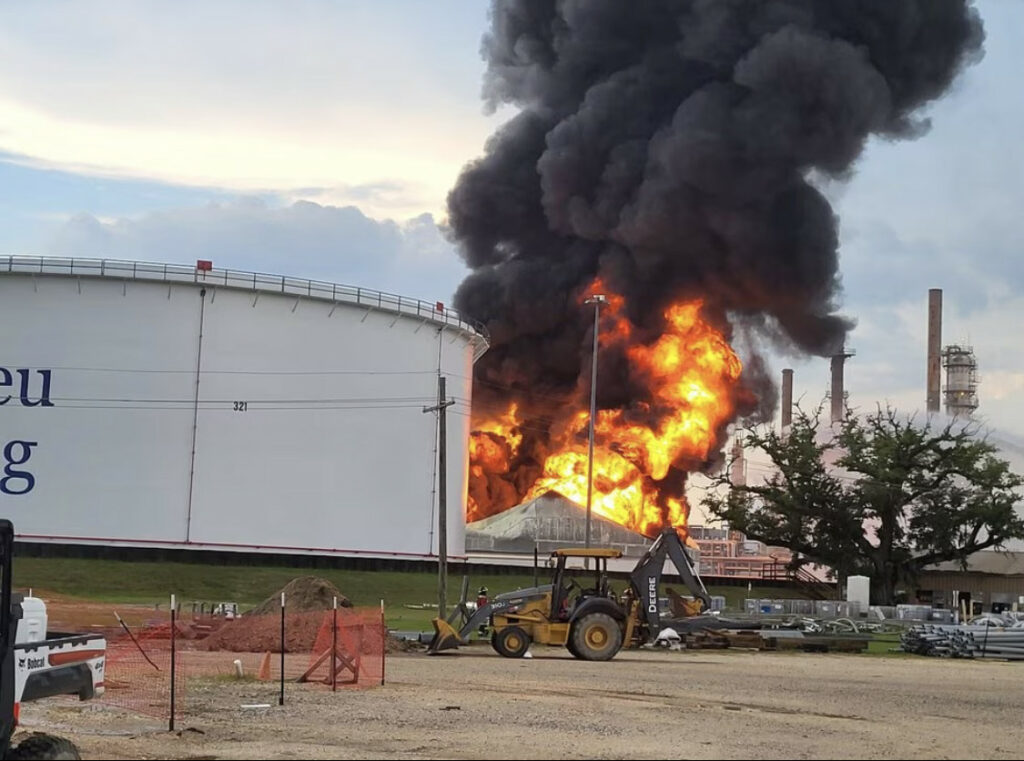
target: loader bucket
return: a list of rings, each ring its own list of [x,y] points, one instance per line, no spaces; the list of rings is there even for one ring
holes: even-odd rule
[[[427,654],[430,655],[436,654],[444,650],[457,649],[461,642],[458,634],[454,628],[446,621],[436,617],[432,622],[435,630],[435,635],[427,649]]]

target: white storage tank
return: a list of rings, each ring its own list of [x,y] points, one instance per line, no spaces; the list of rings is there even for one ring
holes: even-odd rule
[[[437,402],[438,374],[446,375],[448,395],[457,402],[448,411],[448,552],[464,553],[464,512],[472,364],[488,348],[484,333],[443,305],[330,283],[193,266],[25,257],[0,257],[0,513],[15,523],[21,541],[413,558],[436,554],[436,415],[422,409]]]
[[[870,603],[870,578],[866,576],[857,575],[847,577],[846,601],[852,603],[857,603],[862,610],[868,610]]]

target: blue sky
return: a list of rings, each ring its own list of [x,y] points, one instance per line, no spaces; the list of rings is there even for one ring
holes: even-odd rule
[[[337,280],[430,299],[448,299],[465,270],[435,224],[443,220],[445,195],[463,163],[480,154],[485,139],[509,113],[486,114],[481,101],[480,39],[487,22],[486,4],[473,0],[363,2],[103,2],[0,4],[0,253],[33,253],[188,262],[207,257],[218,265]],[[950,95],[928,109],[933,129],[915,142],[872,142],[850,181],[826,186],[841,219],[844,311],[859,321],[850,341],[858,353],[846,369],[851,402],[864,407],[887,398],[906,410],[923,405],[925,305],[928,287],[945,288],[944,342],[969,341],[979,354],[983,418],[1024,437],[1024,343],[1019,334],[1024,314],[1024,148],[1024,99],[1020,98],[1019,46],[1024,39],[1024,4],[1015,0],[978,1],[987,31],[986,56],[959,79]],[[815,404],[827,387],[827,361],[775,356],[775,367],[795,366],[797,395]]]

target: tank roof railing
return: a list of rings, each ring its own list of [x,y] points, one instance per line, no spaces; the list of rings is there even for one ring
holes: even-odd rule
[[[104,277],[129,280],[192,283],[246,290],[304,296],[336,303],[346,303],[401,314],[420,317],[435,323],[451,325],[475,334],[489,343],[489,337],[485,327],[438,302],[434,304],[417,299],[361,287],[316,280],[229,269],[214,268],[203,270],[196,266],[126,260],[7,255],[0,257],[0,273],[59,275],[86,277]]]

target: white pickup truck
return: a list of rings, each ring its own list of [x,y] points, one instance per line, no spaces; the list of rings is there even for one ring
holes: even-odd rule
[[[84,701],[103,694],[106,641],[103,636],[49,632],[46,607],[42,599],[13,594],[12,606],[21,606],[22,614],[18,621],[14,649],[16,713],[20,703],[54,695],[74,694]]]

